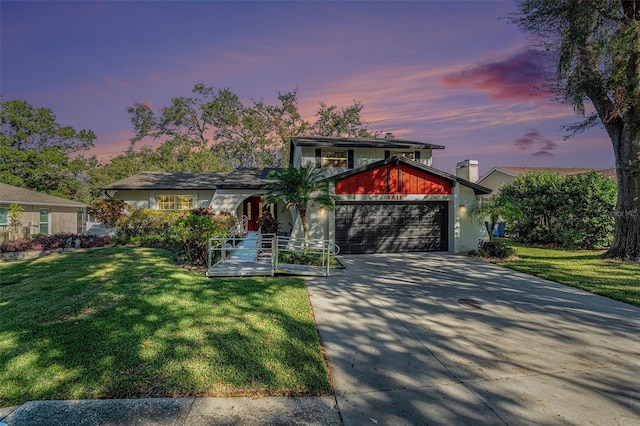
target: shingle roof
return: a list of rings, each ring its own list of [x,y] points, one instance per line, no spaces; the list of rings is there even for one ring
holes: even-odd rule
[[[276,168],[252,169],[246,168],[238,169],[228,174],[221,183],[218,184],[218,188],[234,189],[253,188],[261,188],[266,184],[272,182],[273,180],[268,178],[270,171],[279,170]]]
[[[221,182],[230,174],[228,173],[184,172],[143,172],[105,186],[100,189],[105,190],[142,189],[216,189]]]
[[[42,193],[28,189],[18,187],[0,182],[0,203],[7,204],[32,205],[52,206],[71,207],[86,207],[87,205],[82,203]]]
[[[353,148],[360,147],[402,149],[444,149],[444,146],[432,144],[426,142],[414,141],[404,139],[390,138],[354,138],[332,137],[311,136],[307,137],[291,137],[291,144],[298,146],[333,147]]]
[[[213,189],[225,188],[230,189],[251,188],[261,188],[271,180],[266,177],[274,168],[255,169],[241,168],[231,172],[210,173],[206,172],[143,172],[100,188],[104,190],[147,189],[163,190],[170,189],[174,190]]]

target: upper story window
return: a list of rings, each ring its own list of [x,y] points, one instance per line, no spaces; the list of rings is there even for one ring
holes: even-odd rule
[[[415,160],[415,152],[413,151],[391,151],[390,154],[391,157],[397,156],[406,158],[410,160]]]
[[[192,209],[194,204],[193,196],[189,195],[159,195],[157,198],[158,206],[158,210],[188,210]]]
[[[324,168],[332,167],[335,168],[348,168],[348,155],[347,150],[322,150],[322,157],[321,166]]]

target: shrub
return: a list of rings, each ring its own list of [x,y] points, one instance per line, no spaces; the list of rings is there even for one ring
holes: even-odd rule
[[[265,211],[259,220],[259,225],[261,233],[274,234],[278,234],[280,226],[278,222],[270,212]]]
[[[322,266],[323,258],[322,254],[309,252],[300,252],[280,251],[278,254],[278,262],[280,263],[301,265]],[[330,266],[334,268],[341,267],[340,263],[332,256],[330,256]]]
[[[188,212],[165,212],[148,209],[133,209],[129,215],[120,219],[117,225],[118,237],[113,241],[118,244],[130,244],[148,247],[162,248],[171,250],[182,260],[190,264],[199,265],[206,264],[208,256],[208,239],[212,237],[226,237],[237,224],[237,218],[226,211],[217,215],[213,213],[213,208],[194,208]]]
[[[100,237],[96,236],[83,235],[64,233],[59,234],[46,235],[30,239],[22,239],[0,244],[0,253],[11,252],[38,251],[61,249],[65,248],[67,240],[71,237],[73,242],[71,247],[75,248],[75,240],[80,238],[80,248],[85,248],[104,247],[110,245],[112,241],[111,237],[107,236]]]
[[[181,258],[188,263],[196,265],[202,265],[207,263],[208,253],[208,239],[214,237],[228,237],[230,234],[229,230],[235,226],[237,222],[236,217],[229,215],[214,215],[209,213],[203,214],[199,210],[196,214],[192,214],[178,219],[174,222],[171,228],[172,237],[179,248],[178,252]]]
[[[478,248],[478,254],[483,257],[496,258],[506,258],[514,254],[514,249],[506,244],[504,241],[494,240],[489,241],[483,241],[479,243]]]
[[[571,248],[591,249],[604,247],[612,243],[614,227],[614,214],[616,201],[617,187],[612,181],[594,172],[563,177],[550,172],[523,174],[501,189],[498,197],[510,210],[502,209],[501,214],[508,223],[515,240],[528,244],[548,244]]]
[[[98,221],[111,228],[115,227],[118,221],[126,216],[126,211],[132,209],[124,200],[95,199],[87,209],[87,212]]]
[[[139,237],[152,234],[161,235],[167,235],[172,225],[179,217],[185,213],[173,212],[166,212],[143,208],[138,209],[132,209],[129,215],[120,218],[116,225],[118,236],[127,240],[133,237]]]

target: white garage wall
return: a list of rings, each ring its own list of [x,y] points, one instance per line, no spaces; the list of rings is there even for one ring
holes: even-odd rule
[[[472,188],[458,184],[454,188],[454,193],[453,208],[450,214],[453,219],[453,225],[452,229],[453,235],[453,245],[450,244],[450,250],[456,253],[465,252],[477,248],[478,240],[488,238],[488,235],[483,224],[470,217],[469,211],[476,201],[476,197]]]

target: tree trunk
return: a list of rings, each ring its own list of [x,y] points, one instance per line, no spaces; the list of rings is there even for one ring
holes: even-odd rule
[[[609,131],[614,149],[618,182],[618,192],[615,216],[615,230],[613,243],[604,257],[640,261],[640,133],[628,125],[620,124],[616,132]]]
[[[308,228],[306,214],[306,209],[300,208],[302,209],[299,209],[300,218],[302,222],[303,230],[303,251],[306,252],[308,233]]]

